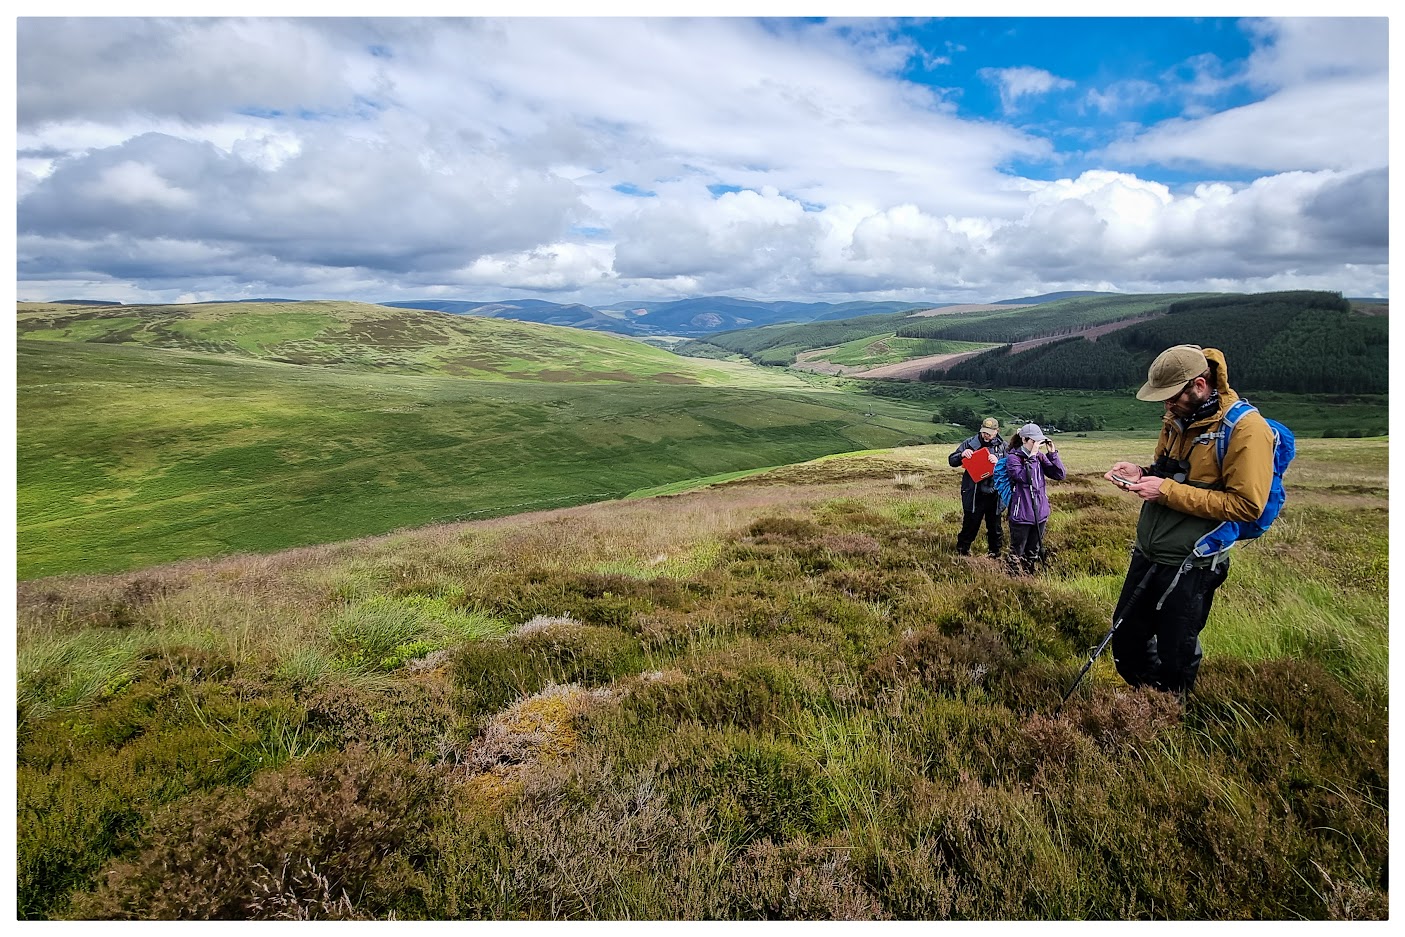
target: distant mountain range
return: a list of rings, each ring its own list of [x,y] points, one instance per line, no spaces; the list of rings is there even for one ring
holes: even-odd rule
[[[721,296],[664,301],[629,301],[597,306],[532,299],[516,299],[489,301],[432,299],[384,302],[377,305],[395,308],[430,310],[459,315],[469,315],[542,323],[639,337],[660,336],[697,337],[721,332],[789,323],[796,324],[940,308],[960,304],[948,302],[853,301],[841,303],[774,301],[760,301]],[[1079,297],[1122,295],[1112,291],[1065,291],[994,301],[988,305],[1035,305]],[[60,303],[91,306],[124,304],[94,300],[59,300]],[[299,302],[291,299],[258,299],[245,302]],[[1366,303],[1387,303],[1385,298],[1351,300]]]
[[[617,302],[609,305],[559,304],[541,300],[506,300],[487,302],[434,300],[385,302],[381,305],[399,308],[417,308],[449,313],[513,319],[638,336],[676,335],[692,337],[741,328],[751,328],[788,322],[797,323],[933,308],[952,304],[924,302],[856,302],[838,303],[766,302],[718,296],[666,301]]]

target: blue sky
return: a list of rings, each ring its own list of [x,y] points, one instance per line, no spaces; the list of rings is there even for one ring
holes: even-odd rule
[[[1388,293],[1388,61],[1384,18],[1316,18],[654,18],[620,15],[594,18],[228,18],[20,19],[17,25],[17,292],[21,299],[82,298],[164,302],[270,296],[375,300],[536,298],[595,303],[722,294],[758,299],[987,301],[1073,288],[1128,291],[1330,289],[1361,297]]]
[[[938,89],[963,118],[1003,122],[1051,142],[1056,159],[1020,162],[1014,169],[1036,178],[1047,179],[1092,168],[1140,169],[1146,177],[1173,184],[1203,178],[1198,174],[1145,162],[1113,165],[1087,155],[1135,128],[1180,116],[1190,104],[1221,110],[1248,104],[1262,96],[1241,83],[1196,90],[1208,71],[1221,80],[1234,74],[1253,51],[1253,43],[1235,18],[1020,18],[993,17],[931,21],[906,27],[901,31],[938,60],[913,59],[902,72],[903,78]],[[1243,180],[1251,174],[1231,169],[1228,176]]]

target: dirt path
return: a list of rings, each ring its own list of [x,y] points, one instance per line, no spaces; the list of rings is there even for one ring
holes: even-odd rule
[[[863,378],[880,378],[906,380],[916,380],[923,371],[930,369],[946,370],[958,362],[973,357],[986,349],[974,351],[926,356],[862,371],[851,369],[851,376]]]

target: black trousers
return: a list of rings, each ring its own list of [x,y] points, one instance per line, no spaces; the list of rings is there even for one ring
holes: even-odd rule
[[[1048,521],[1035,524],[1021,524],[1011,521],[1009,525],[1010,531],[1010,553],[1012,557],[1017,557],[1026,572],[1032,572],[1039,557]]]
[[[1119,600],[1115,621],[1119,614],[1123,621],[1113,636],[1111,647],[1118,672],[1132,686],[1150,686],[1162,690],[1183,693],[1191,691],[1203,656],[1199,636],[1207,620],[1215,592],[1228,575],[1229,563],[1227,556],[1216,568],[1193,568],[1184,572],[1176,580],[1177,567],[1153,563],[1138,552],[1134,552]],[[1135,596],[1144,576],[1146,583]]]
[[[976,490],[970,503],[963,497],[963,523],[957,539],[957,548],[959,553],[968,554],[983,520],[986,526],[988,551],[991,555],[999,556],[1003,547],[1004,537],[1001,519],[1001,507],[998,494],[993,491],[988,494]]]

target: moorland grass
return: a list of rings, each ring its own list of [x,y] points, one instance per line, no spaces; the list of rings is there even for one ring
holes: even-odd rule
[[[729,363],[683,358],[644,343],[602,333],[507,320],[387,307],[351,302],[320,301],[288,303],[223,303],[121,307],[98,307],[18,303],[17,338],[24,340],[66,343],[97,343],[198,351],[249,359],[378,372],[452,375],[490,381],[603,382],[721,385],[783,386],[786,378]]]
[[[449,525],[278,554],[192,561],[115,576],[39,580],[19,584],[18,912],[22,919],[972,919],[1383,920],[1388,916],[1386,598],[1380,582],[1352,571],[1380,569],[1386,544],[1385,486],[1340,488],[1333,465],[1349,460],[1365,479],[1384,478],[1385,445],[1371,441],[1307,440],[1290,475],[1290,504],[1268,537],[1239,549],[1205,633],[1206,661],[1189,700],[1124,687],[1106,656],[1060,712],[1056,703],[1107,624],[1135,523],[1136,504],[1097,478],[1107,463],[1150,440],[1064,440],[1070,479],[1054,485],[1053,560],[1038,575],[1011,579],[996,563],[954,556],[959,490],[943,445],[809,463],[670,496]]]
[[[788,387],[516,382],[349,371],[135,346],[20,341],[18,375],[17,556],[20,577],[138,568],[164,561],[331,541],[445,520],[481,517],[622,497],[640,488],[928,437],[937,430],[922,408],[794,383]]]

